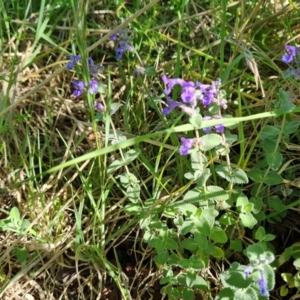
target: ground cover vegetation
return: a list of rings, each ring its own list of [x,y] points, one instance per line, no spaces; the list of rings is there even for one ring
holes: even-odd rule
[[[32,1],[0,1],[0,253],[0,299],[238,299],[299,299],[300,275],[299,207],[300,203],[299,158],[299,47],[298,25],[300,5],[295,1],[216,1],[194,0],[112,1],[50,0]]]

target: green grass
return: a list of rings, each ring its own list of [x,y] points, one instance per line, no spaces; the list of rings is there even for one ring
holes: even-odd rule
[[[270,293],[272,299],[290,299],[299,294],[297,252],[299,189],[298,174],[299,133],[298,80],[283,77],[288,66],[281,62],[285,44],[296,45],[299,6],[295,1],[283,6],[263,1],[236,2],[228,1],[102,1],[33,1],[0,2],[0,257],[0,299],[16,299],[29,294],[36,299],[62,299],[75,293],[81,299],[164,299],[177,299],[191,299],[190,290],[200,299],[215,299],[224,288],[221,269],[228,270],[236,261],[248,266],[247,246],[260,243],[275,255],[275,286]],[[191,156],[179,156],[180,137],[193,137],[204,132],[189,125],[189,118],[178,109],[166,117],[161,112],[166,103],[162,74],[208,84],[220,77],[228,103],[226,113],[235,119],[207,121],[200,128],[224,123],[236,137],[227,156],[218,156],[213,150],[204,153],[211,176],[201,193],[195,194],[196,181],[185,176],[189,171],[192,175]],[[196,234],[180,227],[190,216],[189,212],[195,204],[199,218],[211,204],[211,198],[216,199],[214,208],[220,216],[213,216],[215,235],[221,227],[227,242],[220,242],[211,234],[208,239],[215,251],[199,248],[195,253],[193,247]],[[92,57],[95,63],[106,67],[99,75],[103,91],[97,98],[106,104],[107,110],[100,122],[93,107],[95,96],[88,93],[76,98],[72,94],[72,79],[91,80],[86,57]],[[122,60],[117,61],[109,37],[124,28],[129,29],[136,52],[125,53]],[[244,170],[250,177],[249,183],[241,184],[226,181],[218,172],[220,166]],[[241,191],[249,201],[257,223],[248,227],[241,222]],[[206,288],[185,286],[177,273],[202,275]],[[66,68],[67,54],[80,54],[83,59],[72,71]],[[295,96],[293,110],[284,110],[285,91]],[[190,265],[183,267],[181,259],[192,262],[195,257],[203,266],[195,271]],[[276,238],[272,241],[259,240],[260,227]],[[236,223],[224,226],[221,217],[231,212]],[[133,76],[137,66],[149,68],[149,75]],[[123,104],[113,115],[108,112],[116,103]],[[272,176],[270,184],[267,180],[274,172],[282,179],[278,184]],[[208,190],[211,185],[223,188],[222,192]],[[171,95],[175,101],[180,95],[179,88]],[[231,245],[241,240],[240,250]],[[282,155],[274,160],[268,153]],[[258,177],[257,168],[263,171],[262,179]],[[176,262],[165,261],[165,255]],[[260,212],[254,213],[260,202]]]

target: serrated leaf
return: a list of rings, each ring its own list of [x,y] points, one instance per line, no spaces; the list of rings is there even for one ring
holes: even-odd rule
[[[168,254],[167,252],[162,252],[162,253],[155,255],[154,258],[155,263],[159,265],[164,265],[168,260],[169,255]]]
[[[278,136],[281,132],[281,126],[277,125],[271,126],[272,125],[268,125],[264,126],[261,132],[261,138],[271,138],[271,139]]]
[[[285,91],[281,88],[279,90],[279,97],[281,109],[285,112],[283,113],[288,113],[292,111],[296,106],[295,104],[291,102],[290,97],[290,93]]]
[[[135,203],[131,203],[127,204],[124,208],[125,213],[126,213],[130,215],[136,215],[140,213],[142,209],[140,205],[141,204]]]
[[[254,235],[255,239],[259,241],[263,241],[265,237],[265,231],[264,227],[260,226],[256,231]]]
[[[234,292],[234,299],[245,300],[258,300],[257,292],[253,289],[254,288],[249,287],[246,289],[239,289]]]
[[[224,251],[219,247],[216,246],[214,247],[215,249],[214,253],[212,253],[212,256],[219,259],[222,258],[224,258],[225,254],[224,256]]]
[[[195,205],[188,203],[184,204],[183,204],[178,207],[178,211],[182,213],[181,214],[185,215],[190,214],[190,213],[195,214],[196,210],[197,212],[197,207]]]
[[[185,240],[181,241],[180,246],[185,249],[187,249],[191,251],[195,250],[197,249],[197,245],[193,239],[187,238],[188,239],[183,239]]]
[[[225,179],[229,182],[239,184],[244,184],[248,183],[248,178],[246,173],[241,169],[237,168],[238,169],[229,170],[227,165],[220,165],[216,167],[216,171],[218,175]]]
[[[282,177],[278,174],[272,171],[266,174],[265,174],[266,172],[259,169],[252,169],[247,173],[248,175],[254,182],[259,183],[264,183],[268,185],[276,185],[282,183],[283,181]]]
[[[228,239],[226,234],[224,230],[218,227],[213,227],[210,237],[214,242],[219,243],[226,243]]]
[[[229,199],[229,196],[227,191],[226,191],[222,188],[218,186],[207,186],[206,189],[209,194],[211,194],[212,195],[208,198],[215,201],[225,201]],[[216,194],[217,193],[219,194]]]
[[[202,172],[203,171],[206,169],[208,161],[206,156],[202,153],[198,151],[194,151],[192,152],[191,153],[191,165],[193,170],[196,171],[198,170]]]
[[[252,229],[257,223],[257,221],[251,213],[240,213],[239,216],[241,220],[242,225],[245,227]]]
[[[241,252],[243,249],[242,243],[240,239],[236,239],[230,242],[230,248],[235,251]]]
[[[275,152],[277,153],[268,153],[266,159],[268,164],[272,170],[277,171],[280,167],[282,164],[283,159],[283,155],[279,152]]]
[[[202,116],[199,114],[197,113],[195,114],[189,118],[190,125],[191,124],[193,125],[195,129],[200,129],[202,124]]]
[[[141,151],[138,149],[131,149],[124,154],[124,160],[121,159],[117,159],[111,163],[107,170],[107,174],[111,174],[112,173],[121,167],[127,165],[136,159],[139,155]]]
[[[294,133],[298,130],[300,122],[298,121],[293,121],[285,123],[283,131],[286,134],[290,134]]]
[[[274,152],[275,146],[276,148],[277,141],[276,139],[266,138],[262,140],[261,145],[262,149],[264,150],[266,154]]]
[[[169,250],[174,250],[178,248],[178,246],[177,242],[170,238],[167,238],[165,242],[165,248]]]
[[[232,225],[236,223],[236,218],[234,213],[230,212],[225,212],[227,213],[223,214],[219,220],[219,222],[223,225]]]
[[[204,169],[203,172],[199,171],[196,171],[194,175],[195,177],[196,182],[198,187],[202,187],[204,186],[211,175],[211,173],[210,169],[206,168],[208,169]]]
[[[221,136],[217,134],[215,134],[211,133],[213,134],[208,134],[201,137],[201,141],[203,142],[203,145],[200,146],[200,149],[203,151],[207,151],[212,149],[220,144],[222,140]]]

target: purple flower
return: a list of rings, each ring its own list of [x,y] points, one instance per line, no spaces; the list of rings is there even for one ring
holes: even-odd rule
[[[98,83],[95,79],[91,79],[89,83],[90,88],[89,89],[90,94],[97,94],[99,92],[98,87]]]
[[[68,69],[72,69],[77,62],[81,60],[81,56],[73,55],[67,55],[67,57],[71,60],[67,63],[67,67]]]
[[[285,48],[286,53],[282,56],[282,60],[283,62],[288,64],[288,63],[292,62],[293,58],[296,56],[297,48],[293,46],[286,45]]]
[[[104,68],[103,66],[99,66],[95,65],[93,60],[90,56],[88,59],[89,72],[90,70],[91,75],[95,77],[96,76],[97,76],[99,70],[103,70]]]
[[[193,147],[193,145],[194,139],[187,139],[183,137],[182,136],[181,141],[182,145],[181,146],[179,149],[179,154],[183,156],[188,155],[189,150]]]
[[[225,128],[226,127],[222,124],[217,124],[219,125],[215,125],[215,129],[217,133],[223,133]]]
[[[258,285],[260,290],[260,294],[263,296],[268,296],[268,290],[267,283],[265,279],[263,270],[260,270],[261,277],[257,282]]]
[[[203,127],[203,132],[206,133],[210,132],[212,128],[213,127],[205,127],[204,129]],[[209,116],[204,116],[203,119],[204,121],[208,120],[211,120],[211,117]]]
[[[194,107],[195,107],[197,103],[196,92],[193,82],[187,82],[182,85],[183,89],[183,91],[181,94],[181,98],[184,103],[189,103]]]
[[[168,95],[170,94],[174,86],[177,84],[182,86],[185,82],[183,79],[177,78],[167,78],[166,74],[165,76],[164,74],[162,77],[162,80],[167,87],[164,91],[165,94]]]
[[[121,60],[123,55],[123,51],[124,52],[122,48],[120,47],[116,47],[115,52],[116,52],[116,56],[117,60]]]
[[[251,266],[247,266],[245,270],[244,269],[244,273],[247,280],[248,279],[252,270],[252,267]]]
[[[134,51],[134,47],[131,44],[131,39],[129,35],[128,34],[128,29],[125,29],[111,36],[110,39],[112,41],[117,41],[118,39],[117,45],[115,49],[116,55],[117,60],[121,60],[124,52],[127,51],[132,52],[130,51]]]
[[[169,97],[167,97],[167,102],[169,106],[170,107],[167,107],[163,108],[163,110],[162,114],[165,115],[169,114],[171,112],[177,107],[181,106],[183,104],[175,101],[174,101]]]
[[[127,51],[131,52],[134,51],[133,45],[132,47],[127,41],[122,40],[119,42],[121,49],[122,47],[123,51]]]
[[[96,101],[94,103],[94,108],[99,111],[104,112],[105,112],[105,108],[100,102]]]
[[[75,90],[74,90],[73,94],[75,97],[79,97],[82,93],[84,91],[85,87],[84,81],[80,80],[72,80],[72,82],[74,86]]]
[[[111,42],[112,41],[116,41],[117,37],[118,37],[118,33],[116,33],[114,34],[110,37]]]

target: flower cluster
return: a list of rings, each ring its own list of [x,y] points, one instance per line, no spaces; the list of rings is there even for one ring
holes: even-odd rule
[[[282,57],[282,61],[285,63],[291,63],[296,56],[297,53],[300,54],[300,48],[298,47],[287,45],[285,47],[285,53]]]
[[[266,282],[264,271],[261,269],[259,269],[260,277],[257,281],[258,286],[260,291],[261,296],[268,296],[268,291],[267,280]],[[244,271],[246,279],[248,279],[252,270],[252,267],[250,266],[248,266]]]
[[[124,52],[126,51],[130,52],[134,51],[134,47],[131,44],[131,37],[127,34],[129,33],[128,29],[124,29],[116,33],[110,37],[110,40],[117,43],[115,50],[117,60],[121,60]]]
[[[300,60],[295,59],[298,55],[299,58],[300,54],[300,47],[290,46],[291,45],[286,45],[285,48],[285,53],[282,57],[282,61],[287,64],[292,63],[294,59],[297,64],[298,65],[297,68],[295,68],[291,66],[288,68],[288,72],[296,79],[300,77],[299,61]]]
[[[74,89],[73,96],[78,97],[82,94],[86,87],[90,88],[88,90],[90,94],[97,94],[98,92],[98,83],[96,79],[93,77],[96,77],[98,73],[99,70],[105,69],[101,66],[96,66],[93,60],[90,56],[87,60],[90,73],[92,77],[88,83],[86,83],[82,80],[72,80],[72,83],[74,87]],[[81,56],[75,55],[70,55],[66,56],[71,60],[67,63],[67,69],[72,69],[75,65],[77,63],[81,60]]]
[[[186,81],[180,78],[169,78],[165,75],[163,75],[162,80],[165,85],[165,89],[164,92],[166,96],[167,107],[163,108],[162,115],[167,115],[173,111],[177,107],[190,116],[195,116],[198,112],[200,103],[204,107],[208,107],[213,105],[218,108],[216,115],[208,115],[203,118],[204,120],[217,119],[221,119],[222,117],[220,111],[227,108],[227,101],[224,97],[224,95],[220,89],[221,84],[221,80],[219,79],[209,84],[204,84],[200,82]],[[199,145],[199,141],[194,139],[181,138],[182,145],[179,150],[181,155],[187,155],[190,149],[194,146]],[[180,97],[180,101],[174,101],[170,96],[175,86],[181,87]],[[225,128],[224,125],[220,124],[213,127],[217,133],[223,133]],[[211,131],[212,127],[203,128],[204,133],[207,133]]]

